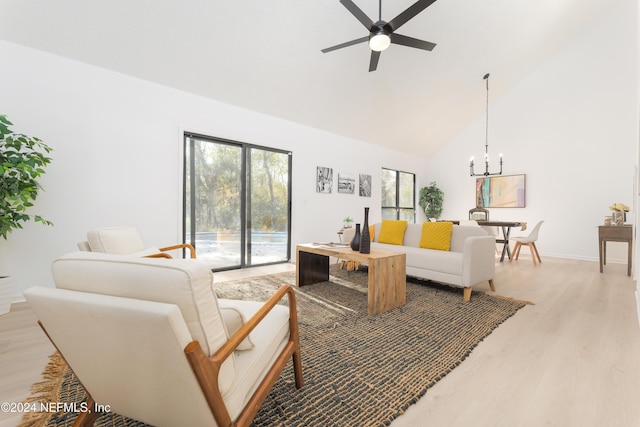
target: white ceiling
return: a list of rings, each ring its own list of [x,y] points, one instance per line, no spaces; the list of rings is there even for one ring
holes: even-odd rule
[[[484,117],[486,97],[483,75],[490,71],[490,99],[493,103],[529,72],[592,23],[612,3],[608,0],[438,0],[396,32],[438,44],[432,52],[393,45],[382,53],[377,71],[368,73],[370,50],[365,43],[324,54],[319,50],[367,35],[366,29],[336,0],[0,0],[0,38],[231,104],[419,156],[430,157],[478,117]],[[389,21],[416,1],[412,0],[386,0],[382,2],[382,19]],[[378,0],[353,0],[375,22],[378,16]]]

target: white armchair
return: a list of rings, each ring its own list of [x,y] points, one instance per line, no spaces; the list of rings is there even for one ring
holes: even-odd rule
[[[87,240],[78,243],[78,248],[83,251],[99,252],[104,253],[122,255],[129,255],[145,257],[173,258],[166,252],[183,248],[189,250],[191,258],[196,258],[196,253],[195,249],[192,245],[185,243],[160,248],[156,247],[145,248],[144,244],[136,228],[129,226],[119,226],[117,227],[109,227],[90,230],[87,234]]]
[[[215,298],[211,270],[199,260],[134,258],[87,252],[76,252],[54,261],[53,272],[56,288],[33,287],[25,291],[25,297],[38,316],[40,324],[90,396],[89,404],[109,405],[111,411],[156,426],[206,426],[249,425],[275,382],[292,357],[296,387],[300,388],[303,383],[294,290],[285,285],[266,303],[226,300]],[[99,414],[82,413],[75,425],[92,425]],[[276,304],[286,295],[289,307]]]

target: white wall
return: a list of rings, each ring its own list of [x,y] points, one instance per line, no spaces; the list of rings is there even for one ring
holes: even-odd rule
[[[634,206],[634,177],[638,154],[638,111],[637,10],[634,0],[618,1],[584,33],[532,72],[504,97],[491,105],[489,112],[489,150],[494,171],[499,153],[504,153],[504,174],[526,174],[526,209],[508,208],[490,209],[491,219],[528,221],[529,225],[545,219],[538,245],[541,255],[598,260],[597,228],[610,213],[607,206],[618,202]],[[470,177],[468,163],[471,156],[480,159],[484,153],[485,121],[484,116],[443,149],[429,164],[428,179],[436,179],[445,193],[443,217],[458,218],[475,205],[475,178]],[[612,242],[608,260],[626,263],[626,244]],[[485,102],[486,90],[479,76],[479,102]],[[500,70],[489,69],[491,81],[500,79]],[[631,215],[627,222],[635,221]]]
[[[50,264],[56,257],[76,249],[76,243],[84,239],[87,230],[96,227],[127,224],[137,226],[148,245],[163,245],[179,241],[181,233],[182,134],[184,130],[293,151],[293,243],[338,240],[337,232],[347,214],[362,222],[364,206],[371,206],[371,221],[380,219],[380,175],[382,166],[420,173],[424,169],[425,161],[367,144],[216,102],[112,72],[1,41],[0,56],[4,58],[0,73],[0,112],[8,115],[16,131],[39,137],[54,149],[53,159],[42,182],[45,189],[32,212],[41,214],[55,223],[54,228],[31,223],[10,235],[8,242],[0,239],[0,273],[15,276],[21,289],[34,285],[51,285]],[[370,198],[341,194],[320,194],[315,192],[316,166],[333,167],[336,180],[339,172],[353,174],[365,173],[373,176],[373,194]]]

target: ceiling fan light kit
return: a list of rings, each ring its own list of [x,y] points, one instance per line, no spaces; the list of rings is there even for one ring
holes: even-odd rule
[[[391,39],[387,33],[381,28],[377,33],[370,35],[369,46],[371,50],[379,52],[383,51],[389,47],[391,43]]]
[[[437,0],[419,0],[411,6],[387,23],[381,19],[381,6],[382,0],[379,0],[379,20],[375,23],[351,0],[339,0],[355,18],[362,23],[369,32],[369,36],[360,38],[336,45],[328,48],[322,49],[323,54],[339,49],[368,41],[369,46],[372,51],[370,62],[369,71],[375,71],[380,57],[380,52],[388,48],[393,43],[429,51],[431,51],[437,44],[394,33],[395,31]]]

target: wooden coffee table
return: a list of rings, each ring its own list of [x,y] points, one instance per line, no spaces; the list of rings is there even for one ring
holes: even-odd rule
[[[347,247],[343,247],[318,244],[301,244],[296,246],[296,286],[302,286],[329,280],[329,272],[330,256],[345,260],[349,260],[368,265],[368,315],[376,315],[404,305],[406,301],[406,255],[402,253],[372,249],[370,254],[362,254]]]

